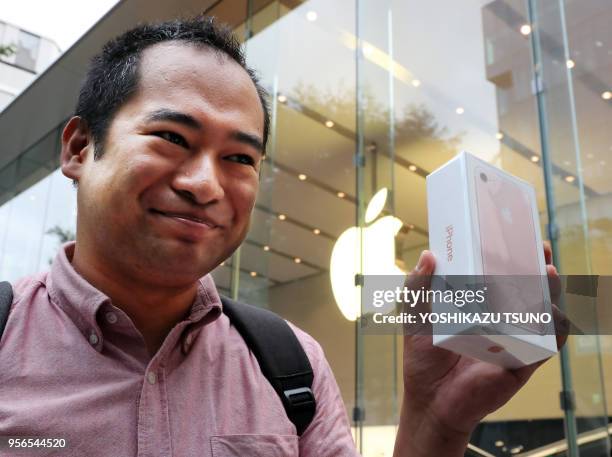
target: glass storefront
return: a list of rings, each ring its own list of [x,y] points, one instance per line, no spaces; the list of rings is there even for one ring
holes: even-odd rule
[[[275,311],[312,335],[321,344],[333,369],[352,422],[356,444],[365,457],[391,456],[402,397],[402,335],[362,335],[351,294],[355,274],[377,271],[410,272],[428,241],[425,177],[463,149],[530,182],[536,189],[543,237],[552,241],[557,266],[562,274],[611,274],[612,260],[612,132],[612,6],[609,1],[465,0],[461,2],[398,0],[222,0],[208,11],[231,25],[244,44],[249,63],[257,69],[272,101],[271,137],[249,235],[237,253],[212,272],[220,292]],[[508,404],[485,419],[472,436],[471,455],[610,455],[608,427],[612,381],[612,338],[572,335],[562,356],[549,360]],[[61,241],[75,236],[76,191],[57,169],[59,133],[56,129],[0,173],[0,278],[11,280],[47,267]],[[358,236],[357,226],[372,230],[378,221],[390,216],[392,230],[382,231],[379,239]],[[379,215],[366,218],[366,210],[373,196],[384,187],[388,193]],[[347,265],[333,261],[334,252],[353,261]],[[560,392],[567,392],[569,409],[561,409]]]

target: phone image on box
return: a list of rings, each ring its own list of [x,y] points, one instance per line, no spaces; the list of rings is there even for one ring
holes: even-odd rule
[[[487,294],[487,304],[490,312],[528,312],[539,313],[545,311],[545,294],[540,273],[538,248],[534,234],[535,230],[529,196],[526,189],[518,183],[497,172],[493,167],[476,167],[474,173],[477,215],[481,244],[482,267],[488,289]],[[536,323],[520,325],[521,327],[543,334],[543,324]]]

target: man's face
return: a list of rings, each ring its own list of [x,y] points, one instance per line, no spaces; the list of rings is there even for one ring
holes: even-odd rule
[[[141,62],[138,92],[114,116],[105,139],[102,157],[94,162],[93,154],[89,154],[79,177],[78,206],[78,241],[95,245],[94,250],[114,262],[129,274],[143,275],[169,285],[192,281],[210,271],[233,252],[245,238],[257,193],[259,168],[262,159],[263,111],[256,89],[245,70],[232,60],[211,50],[173,42],[156,45],[144,51]]]

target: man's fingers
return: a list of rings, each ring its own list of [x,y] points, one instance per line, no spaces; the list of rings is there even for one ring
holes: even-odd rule
[[[428,291],[431,284],[431,277],[435,268],[435,259],[432,253],[428,250],[424,250],[421,255],[417,264],[407,277],[404,283],[404,287],[409,290],[417,291],[421,290]],[[422,300],[415,303],[404,303],[401,312],[416,315],[419,313],[425,313],[430,312],[430,304]],[[405,328],[405,334],[420,334],[429,333],[428,328],[414,324],[408,324]]]
[[[546,264],[552,264],[552,249],[550,243],[551,242],[545,241],[543,243],[545,259]]]
[[[558,305],[562,289],[561,279],[554,265],[547,265],[547,271],[548,281],[551,299],[552,303]]]
[[[552,308],[553,320],[555,325],[555,329],[557,344],[557,348],[560,349],[566,342],[569,334],[570,328],[570,322],[567,318],[565,314],[553,303]]]

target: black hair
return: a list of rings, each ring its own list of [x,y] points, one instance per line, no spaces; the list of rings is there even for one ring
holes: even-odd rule
[[[200,15],[189,19],[181,19],[153,24],[144,24],[125,32],[116,38],[106,43],[100,53],[93,57],[87,74],[80,91],[75,114],[85,121],[93,138],[95,149],[94,158],[99,158],[103,153],[104,140],[111,122],[116,113],[138,89],[139,79],[139,65],[143,50],[158,43],[177,41],[190,45],[209,47],[212,50],[229,57],[240,65],[248,74],[255,86],[264,111],[264,127],[263,138],[264,150],[268,137],[270,117],[266,91],[260,84],[254,70],[247,66],[240,44],[227,26],[217,23],[214,17]]]

